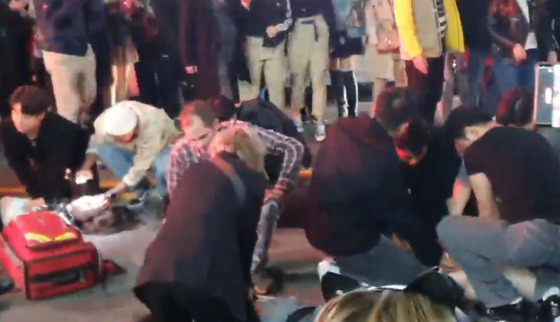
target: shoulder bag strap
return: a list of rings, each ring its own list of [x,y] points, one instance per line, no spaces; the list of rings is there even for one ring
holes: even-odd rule
[[[245,202],[246,196],[246,191],[245,186],[243,182],[235,170],[230,164],[219,157],[215,157],[208,160],[213,163],[216,167],[228,177],[233,186],[241,205]]]

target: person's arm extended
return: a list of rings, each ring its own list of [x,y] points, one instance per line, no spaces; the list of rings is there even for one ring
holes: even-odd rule
[[[448,213],[452,215],[462,215],[465,207],[469,200],[472,192],[472,188],[469,179],[464,163],[462,163],[453,185],[452,195],[447,201]]]
[[[299,171],[301,170],[304,151],[303,145],[295,139],[276,132],[271,130],[268,130],[255,126],[254,129],[265,145],[268,154],[277,155],[282,155],[283,157],[282,169],[279,175],[279,178],[275,185],[275,189],[284,192],[289,191],[294,185],[299,175]]]
[[[494,196],[491,184],[488,178],[484,173],[481,172],[470,176],[469,179],[477,201],[479,217],[495,219],[499,219],[499,212],[497,206],[495,202]]]
[[[453,193],[452,197],[447,200],[447,205],[449,214],[454,215],[462,215],[467,204],[470,198],[473,189],[469,186],[464,184],[463,180],[456,179],[453,188]]]
[[[416,28],[413,10],[412,0],[394,0],[394,9],[395,19],[401,44],[406,50],[409,56],[413,58],[423,54],[423,49],[416,35]]]

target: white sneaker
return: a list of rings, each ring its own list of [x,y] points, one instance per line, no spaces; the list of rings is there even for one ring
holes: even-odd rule
[[[299,133],[304,133],[304,130],[303,123],[301,119],[302,118],[297,118],[299,119],[293,119],[293,121],[295,125],[298,132]]]
[[[325,124],[317,124],[316,127],[315,139],[319,142],[323,141],[326,137],[326,131]]]

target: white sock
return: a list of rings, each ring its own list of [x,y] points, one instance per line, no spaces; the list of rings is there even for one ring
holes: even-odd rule
[[[545,300],[550,297],[556,295],[560,295],[560,289],[557,287],[553,287],[549,289],[544,293],[542,299]]]

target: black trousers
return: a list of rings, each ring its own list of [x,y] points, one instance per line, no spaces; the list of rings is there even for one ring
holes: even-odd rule
[[[406,72],[408,80],[408,87],[417,98],[416,99],[418,103],[421,116],[428,124],[433,124],[437,105],[441,98],[444,78],[444,67],[445,61],[444,56],[436,58],[428,58],[428,74],[423,74],[417,70],[412,62],[413,61],[406,61]]]
[[[155,322],[189,322],[193,320],[200,322],[243,322],[232,314],[229,308],[222,300],[210,296],[201,292],[179,284],[163,283],[151,283],[139,287],[135,289],[136,296],[150,309]],[[248,318],[243,321],[251,322],[255,322],[259,321],[255,311],[251,303],[247,302],[247,311]]]
[[[181,106],[179,86],[181,78],[183,74],[182,69],[178,55],[162,54],[152,60],[141,60],[135,64],[135,68],[140,94],[140,100],[144,103],[163,108],[170,118],[178,117]]]

